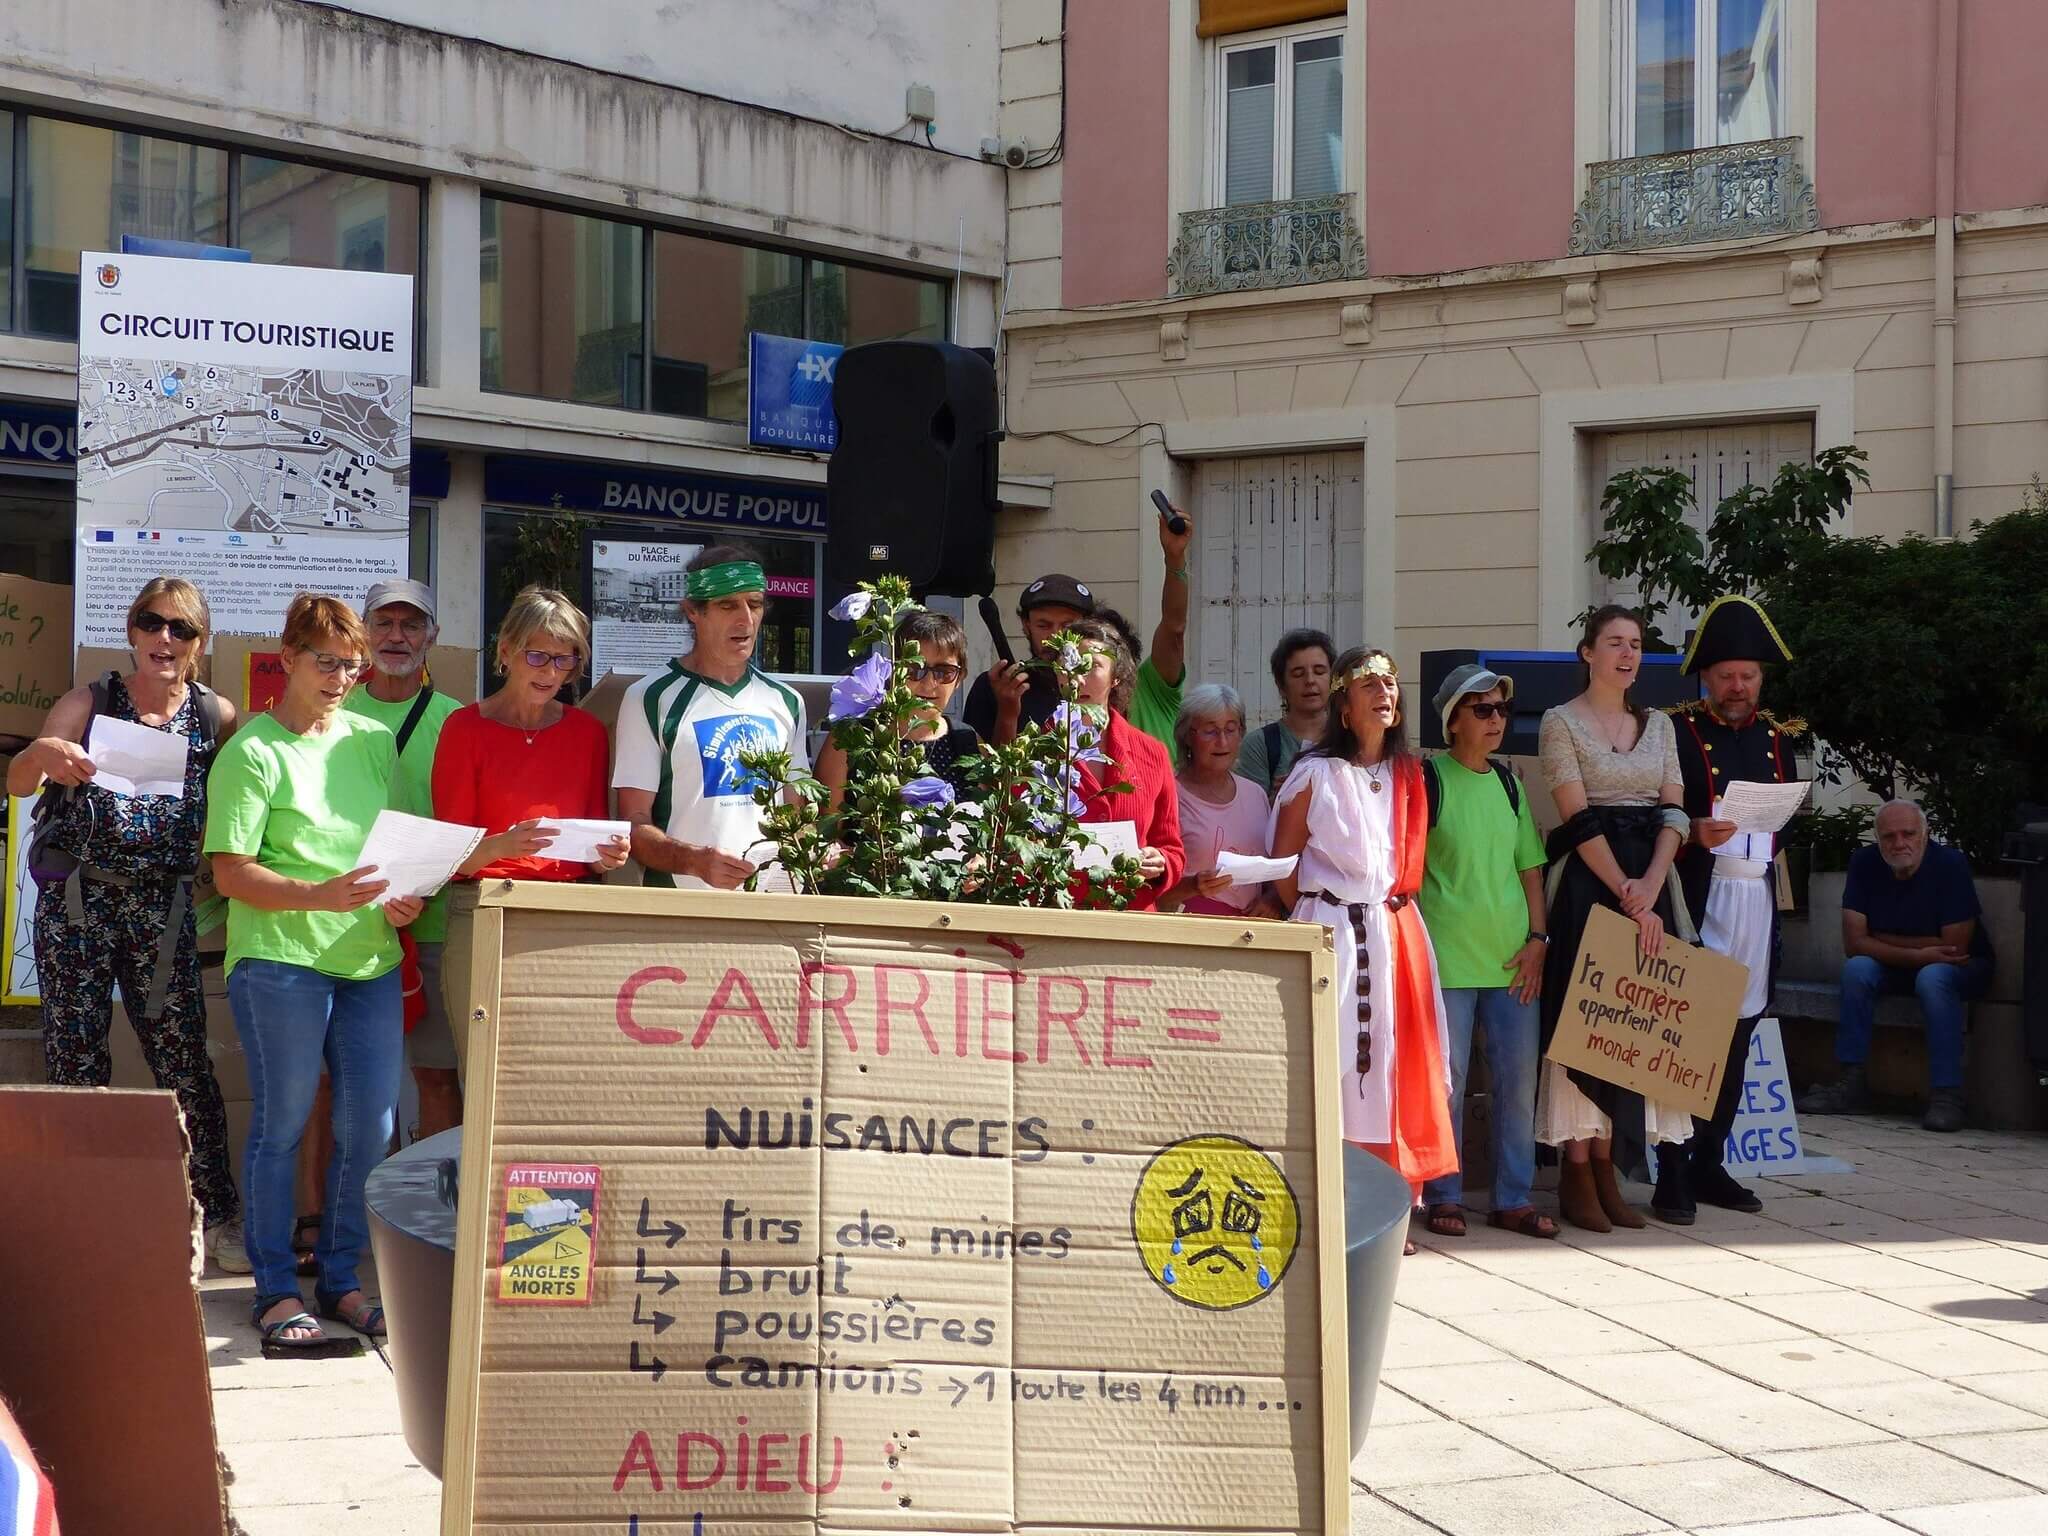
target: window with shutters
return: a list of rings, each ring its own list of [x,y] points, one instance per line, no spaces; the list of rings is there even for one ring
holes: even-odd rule
[[[1745,485],[1770,483],[1783,463],[1812,464],[1815,427],[1810,419],[1658,428],[1604,433],[1596,444],[1598,469],[1591,537],[1599,537],[1598,494],[1615,474],[1632,469],[1669,467],[1681,469],[1693,483],[1693,502],[1686,518],[1703,539],[1719,502]],[[1603,582],[1597,601],[1635,603],[1639,596],[1630,583]],[[1683,633],[1689,624],[1664,625],[1667,634]]]
[[[1252,40],[1233,38],[1217,46],[1212,203],[1220,207],[1335,196],[1343,188],[1344,86],[1343,32],[1341,26],[1257,34]]]
[[[1209,460],[1200,467],[1200,546],[1196,573],[1197,612],[1193,675],[1201,681],[1228,682],[1240,691],[1253,722],[1272,716],[1276,704],[1268,663],[1271,652],[1285,631],[1305,626],[1327,631],[1340,649],[1363,642],[1364,508],[1361,452]]]

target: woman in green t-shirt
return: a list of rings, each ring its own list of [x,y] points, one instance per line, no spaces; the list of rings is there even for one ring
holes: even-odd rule
[[[397,750],[388,727],[340,708],[368,656],[368,639],[355,612],[334,597],[300,594],[287,612],[282,646],[285,692],[270,711],[247,722],[222,750],[211,773],[204,848],[229,907],[227,961],[230,1003],[248,1061],[253,1103],[244,1164],[245,1242],[258,1289],[251,1319],[267,1343],[312,1350],[324,1341],[319,1323],[304,1310],[291,1243],[296,1152],[324,1067],[331,1076],[334,1138],[314,1292],[319,1313],[375,1338],[384,1335],[383,1313],[359,1289],[355,1265],[367,1238],[364,1181],[391,1142],[404,1048],[398,928],[416,918],[423,904],[407,897],[372,906],[388,885],[354,862],[391,792]]]

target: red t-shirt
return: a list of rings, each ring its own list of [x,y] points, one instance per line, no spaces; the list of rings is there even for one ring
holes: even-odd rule
[[[607,819],[609,815],[609,742],[604,726],[586,711],[566,707],[560,721],[535,733],[487,719],[473,703],[452,713],[442,726],[432,772],[434,815],[440,820],[501,833],[519,822],[536,817]],[[590,865],[536,857],[497,860],[470,878],[570,881],[590,873]]]

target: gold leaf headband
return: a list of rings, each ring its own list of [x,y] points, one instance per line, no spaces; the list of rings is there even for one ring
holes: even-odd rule
[[[1383,653],[1376,652],[1369,655],[1337,678],[1336,686],[1340,689],[1347,688],[1354,682],[1367,678],[1380,678],[1391,684],[1398,682],[1398,671],[1391,657]]]

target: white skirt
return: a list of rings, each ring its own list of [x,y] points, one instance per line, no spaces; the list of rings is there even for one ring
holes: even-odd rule
[[[1563,1067],[1546,1058],[1541,1065],[1535,1125],[1535,1141],[1555,1147],[1568,1140],[1611,1139],[1613,1128],[1611,1118],[1579,1090]],[[1650,1144],[1683,1143],[1693,1135],[1693,1117],[1688,1110],[1644,1098],[1645,1135]]]

